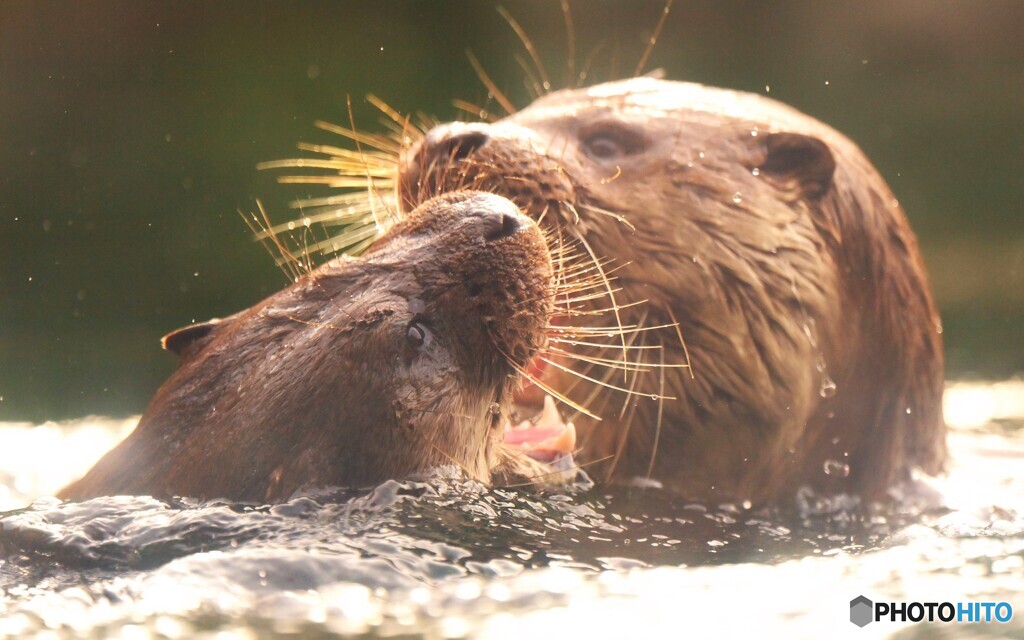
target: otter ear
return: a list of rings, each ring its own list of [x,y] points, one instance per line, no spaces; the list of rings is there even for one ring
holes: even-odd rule
[[[760,168],[762,174],[796,182],[808,199],[818,199],[826,193],[831,186],[836,165],[832,152],[826,144],[817,138],[805,135],[792,133],[776,133],[765,136],[765,146],[766,156]]]
[[[173,352],[183,358],[193,354],[209,335],[213,329],[223,322],[220,318],[215,318],[206,322],[190,325],[170,332],[161,339],[161,344],[164,349]]]

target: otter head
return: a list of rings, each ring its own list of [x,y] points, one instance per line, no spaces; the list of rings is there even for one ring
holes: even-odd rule
[[[391,440],[375,437],[369,445],[405,461],[400,469],[391,464],[379,478],[454,462],[479,479],[486,479],[494,461],[493,446],[500,438],[512,396],[519,383],[519,373],[543,344],[553,305],[552,260],[540,229],[507,199],[489,194],[462,191],[433,198],[395,226],[359,261],[343,260],[343,265],[359,262],[367,276],[345,284],[345,294],[356,303],[344,305],[349,314],[368,310],[363,301],[373,301],[374,315],[381,320],[365,326],[365,342],[346,343],[347,360],[372,372],[363,384],[366,401],[380,407],[373,430],[387,429]],[[325,288],[331,276],[330,268],[323,275]]]
[[[500,417],[517,383],[517,374],[543,342],[553,302],[552,261],[544,238],[536,225],[505,198],[488,194],[460,191],[423,202],[361,258],[335,258],[254,307],[225,319],[188,327],[166,336],[164,346],[182,356],[180,367],[157,393],[135,431],[83,478],[63,491],[65,499],[120,493],[279,501],[300,489],[327,486],[362,486],[452,463],[484,481],[498,460],[496,450],[504,424]]]
[[[915,465],[936,471],[944,455],[941,413],[942,360],[937,318],[912,233],[886,184],[855,145],[833,129],[789,107],[760,96],[684,83],[637,78],[550,94],[496,123],[453,123],[433,129],[399,161],[397,197],[407,211],[437,193],[471,187],[506,195],[536,219],[580,241],[595,260],[611,258],[618,264],[615,307],[621,324],[631,331],[632,346],[661,347],[660,351],[633,351],[634,371],[663,363],[690,366],[689,372],[596,375],[634,392],[626,401],[610,391],[590,393],[589,408],[606,419],[600,425],[581,423],[583,459],[602,460],[608,476],[651,475],[696,498],[773,499],[804,484],[824,490],[878,495]],[[569,385],[562,372],[547,370],[549,386],[563,390]],[[616,358],[614,343],[594,356]],[[847,471],[829,474],[830,465]]]

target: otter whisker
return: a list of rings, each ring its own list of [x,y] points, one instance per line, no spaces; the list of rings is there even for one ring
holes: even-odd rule
[[[591,283],[603,283],[606,278],[614,280],[610,275],[622,269],[624,265],[620,265],[606,270],[602,268],[614,262],[610,260],[602,260],[595,262],[580,258],[578,254],[572,254],[571,258],[579,261],[574,264],[571,263],[565,267],[565,273],[573,275],[574,280],[580,279],[584,276],[591,276],[584,282]]]
[[[661,329],[674,327],[674,324],[665,324],[648,327],[639,327],[635,325],[626,325],[622,327],[571,327],[556,325],[549,325],[548,329],[552,331],[575,335],[585,335],[604,336],[609,337],[627,335],[632,333],[647,332],[655,331]],[[616,349],[622,348],[616,345]]]
[[[334,188],[358,188],[364,186],[365,182],[364,178],[345,175],[338,176],[328,175],[313,175],[309,176],[282,176],[277,179],[280,184],[320,184]]]
[[[666,307],[671,320],[672,320],[686,359],[685,367],[689,369],[691,379],[695,379],[695,373],[694,373],[688,349],[682,334],[680,324],[674,315],[670,307]]]
[[[623,409],[618,414],[618,419],[621,420],[626,417],[626,413],[629,406],[629,397],[627,396],[623,401]],[[636,340],[640,339],[640,344],[645,344],[646,336],[642,334],[637,333],[630,336],[630,346]],[[647,320],[647,312],[645,309],[638,322],[636,327],[643,327]],[[635,390],[637,384],[640,380],[640,376],[633,376],[633,380],[630,383],[630,391]],[[638,361],[645,362],[646,353],[641,352],[637,354]]]
[[[390,175],[389,166],[393,164],[398,155],[385,151],[365,151],[361,153],[353,149],[320,143],[313,143],[301,141],[295,146],[300,150],[339,159],[346,159],[352,161],[352,168],[362,174],[364,164],[374,166],[375,170],[380,172],[382,177]]]
[[[567,40],[567,70],[568,74],[566,79],[565,86],[572,86],[575,80],[575,63],[576,49],[574,24],[568,0],[561,0],[560,4],[566,26]]]
[[[656,456],[660,440],[664,410],[665,371],[663,367],[659,372],[659,395],[657,416],[655,426],[655,430],[654,441],[652,445],[652,449],[647,471],[646,476],[649,479],[653,473]],[[659,355],[662,365],[664,365],[664,350],[660,350]]]
[[[529,93],[531,101],[536,99],[542,96],[546,93],[543,88],[541,81],[535,76],[526,60],[518,53],[513,56],[525,74],[524,83]]]
[[[632,429],[637,403],[630,403],[627,398],[620,412],[619,418],[621,426],[616,444],[616,449],[614,453],[612,462],[608,467],[606,474],[606,481],[610,481],[614,474],[619,462],[622,458]],[[634,389],[639,379],[635,376],[630,388]],[[646,336],[639,336],[642,343],[646,338]]]
[[[601,358],[593,356],[586,356],[566,349],[554,347],[548,347],[541,352],[568,356],[586,362],[602,366],[644,373],[657,369],[687,368],[685,364],[661,363],[645,363],[630,361],[625,363],[620,360],[607,358]],[[663,346],[651,346],[644,349],[662,350]],[[641,347],[632,347],[633,351]]]
[[[577,88],[582,87],[586,81],[594,62],[599,54],[609,45],[609,39],[604,39],[594,46],[588,54],[582,67],[575,85]]]
[[[373,218],[379,232],[383,233],[383,227],[380,220],[377,215],[376,208],[373,202],[380,202],[384,207],[389,219],[393,219],[393,214],[391,210],[387,205],[376,188],[373,176],[367,171],[365,175],[368,192],[374,196],[370,201]],[[361,159],[364,159],[361,137],[375,139],[382,139],[381,136],[371,136],[366,134],[360,135],[356,128],[353,113],[350,96],[346,96],[346,101],[352,138],[355,144]],[[382,146],[377,148],[385,150]],[[394,154],[397,158],[398,153]]]
[[[364,175],[371,161],[364,162],[340,155],[331,154],[330,158],[322,159],[312,158],[288,159],[262,162],[257,165],[257,169],[262,170],[288,168],[311,169],[322,169],[343,172],[350,172],[349,175]],[[378,178],[388,178],[390,173],[382,162],[373,170]],[[323,153],[319,150],[315,151],[311,148],[304,148],[300,145],[300,150]]]
[[[611,384],[611,383],[590,377],[558,363],[548,358],[541,357],[540,360],[565,372],[602,386],[608,388],[623,392],[629,395],[642,395],[657,399],[657,395],[635,393],[629,389]],[[669,397],[668,399],[676,400],[676,397]]]
[[[331,236],[308,247],[307,251],[318,253],[335,253],[347,249],[353,255],[358,255],[381,234],[374,224],[367,224],[356,229]]]
[[[582,234],[577,234],[577,238],[586,251],[590,256],[601,275],[606,281],[606,287],[608,291],[609,298],[613,306],[616,323],[621,327],[622,321],[618,304],[610,284],[607,280],[607,275],[603,267],[599,264],[598,257],[586,239]],[[622,341],[623,351],[623,358],[627,360],[627,353],[625,349],[625,341],[624,337]]]
[[[418,121],[418,128],[425,132],[430,130],[440,124],[440,121],[434,117],[418,111],[416,114],[416,118]]]
[[[606,291],[594,292],[590,286],[588,288],[581,291],[589,290],[593,292],[586,294],[573,297],[563,297],[558,300],[559,303],[565,305],[571,305],[583,302],[602,299],[608,296]],[[586,313],[606,313],[612,310],[612,307],[600,309],[588,309]],[[618,308],[625,308],[645,303],[646,300],[623,304]],[[570,294],[581,293],[580,289],[575,291],[570,290],[565,294]],[[617,287],[612,290],[616,292],[622,291],[622,287]]]
[[[549,336],[548,338],[549,342],[553,342],[575,346],[582,346],[599,348],[604,349],[619,348],[618,346],[572,339],[573,340]],[[654,350],[662,348],[654,345],[629,345],[627,348],[632,351],[635,350]]]
[[[260,240],[274,259],[276,264],[281,267],[283,272],[291,281],[295,281],[305,273],[311,270],[311,266],[305,263],[283,243],[280,240],[277,234],[265,235],[259,235],[271,227],[270,219],[261,201],[257,199],[256,204],[262,218],[258,218],[251,212],[252,222],[243,215],[243,218],[256,235],[256,239]],[[273,250],[277,250],[276,256]]]
[[[563,355],[570,358],[595,365],[641,372],[647,372],[651,370],[649,366],[631,362],[625,363],[619,360],[589,356],[574,352],[565,349],[553,347],[549,347],[539,352],[543,355]]]
[[[374,94],[371,93],[366,96],[367,101],[384,114],[396,125],[401,125],[401,130],[399,133],[404,137],[409,134],[416,140],[420,140],[426,135],[426,131],[430,129],[432,125],[422,128],[411,123],[410,118],[400,113]]]
[[[495,122],[499,119],[497,115],[492,114],[484,108],[464,100],[456,99],[451,102],[455,108],[472,115],[483,121],[491,123]]]
[[[397,156],[401,146],[383,135],[365,133],[354,129],[348,129],[325,121],[319,120],[314,122],[314,126],[328,132],[337,134],[350,139],[354,142],[364,144],[377,150]]]
[[[532,42],[520,25],[512,16],[509,12],[499,5],[497,10],[515,32],[535,64],[541,80],[543,89],[545,93],[551,91],[552,87],[549,77]]]
[[[510,100],[500,90],[483,68],[476,56],[469,49],[466,53],[470,63],[477,75],[479,79],[488,91],[505,111],[509,115],[514,114],[517,110]]]
[[[593,385],[590,392],[584,400],[582,404],[591,407],[596,400],[603,400],[603,404],[607,404],[607,399],[604,392],[605,388],[599,385]],[[570,393],[576,389],[579,385],[585,382],[584,378],[574,377],[569,383],[565,393]],[[597,366],[586,362],[581,372],[588,374]],[[598,353],[604,353],[613,349],[606,345],[598,350]],[[605,375],[606,378],[615,373],[610,370],[606,370]],[[579,414],[571,416],[571,420],[577,418]]]
[[[508,363],[515,370],[527,381],[537,386],[557,401],[562,402],[576,411],[594,419],[600,421],[601,418],[545,383],[531,373],[525,368],[517,363],[508,355],[502,352]]]
[[[321,210],[332,212],[350,213],[354,215],[370,212],[370,205],[365,191],[358,191],[323,197],[310,197],[293,200],[288,203],[291,208],[300,208],[308,210]]]
[[[564,307],[571,308],[578,305],[582,302],[587,302],[595,300],[600,300],[608,296],[607,291],[602,287],[598,290],[597,283],[591,282],[582,282],[578,283],[568,282],[563,282],[558,284],[554,288],[554,292],[558,297],[557,303]],[[622,290],[620,286],[613,289],[617,292]],[[605,309],[606,312],[611,309]]]
[[[650,38],[647,46],[633,74],[634,77],[642,75],[643,69],[647,62],[653,50],[666,22],[674,0],[667,0],[663,10],[662,15]]]
[[[624,216],[588,203],[580,203],[579,207],[585,210],[612,218],[628,227],[630,230],[635,231],[635,226]],[[618,174],[614,177],[617,178]],[[621,168],[619,172],[621,173]]]

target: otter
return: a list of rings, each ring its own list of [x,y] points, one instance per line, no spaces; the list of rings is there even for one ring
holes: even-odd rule
[[[180,356],[180,366],[157,392],[134,431],[85,475],[59,493],[62,499],[79,500],[103,495],[124,494],[279,502],[302,490],[331,486],[359,487],[453,463],[484,482],[503,472],[541,473],[502,441],[505,418],[521,370],[543,344],[555,294],[551,253],[540,229],[508,200],[495,195],[462,191],[427,200],[391,229],[362,258],[337,257],[249,309],[223,319],[190,326],[165,336],[162,345]]]
[[[502,194],[544,225],[579,240],[594,257],[616,260],[616,310],[624,327],[636,327],[620,356],[652,370],[648,373],[603,373],[602,378],[632,393],[624,404],[613,391],[591,390],[587,407],[602,420],[576,415],[580,444],[578,458],[612,481],[646,476],[694,499],[763,502],[787,501],[803,486],[824,494],[847,493],[878,500],[915,470],[940,473],[946,456],[941,400],[943,387],[941,328],[915,237],[900,206],[880,174],[852,141],[820,121],[765,96],[643,77],[550,93],[495,123],[452,123],[431,129],[398,160],[396,197],[405,211],[440,193],[469,188]],[[562,367],[547,367],[539,375],[545,386],[570,394],[573,377]],[[620,351],[613,345],[599,351],[605,358]]]

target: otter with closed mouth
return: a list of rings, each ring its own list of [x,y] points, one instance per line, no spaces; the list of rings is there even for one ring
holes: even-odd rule
[[[611,257],[621,266],[615,275],[617,311],[624,326],[661,327],[638,333],[623,353],[648,364],[685,363],[688,367],[658,369],[655,374],[602,378],[632,393],[625,405],[614,392],[592,391],[585,405],[603,421],[578,416],[582,458],[610,480],[646,476],[692,498],[759,502],[789,500],[799,487],[878,498],[917,469],[940,472],[947,454],[941,406],[943,379],[941,328],[914,235],[889,187],[854,143],[830,127],[779,102],[752,94],[648,78],[637,78],[579,89],[558,91],[495,123],[453,123],[430,130],[398,160],[396,197],[406,211],[435,194],[472,187],[505,195],[544,224],[579,240],[595,258]],[[547,366],[539,376],[547,387],[569,394],[576,384],[564,368]],[[617,353],[613,345],[600,351],[606,358]]]
[[[119,494],[213,498],[266,502],[284,501],[300,490],[331,486],[359,487],[453,463],[484,482],[498,474],[540,477],[547,468],[502,442],[507,407],[518,384],[518,372],[543,345],[555,295],[552,258],[540,229],[508,200],[495,195],[462,191],[428,200],[385,234],[364,257],[333,259],[280,292],[231,317],[187,327],[164,337],[164,347],[180,355],[181,365],[155,395],[135,430],[82,478],[60,492],[64,500]]]

